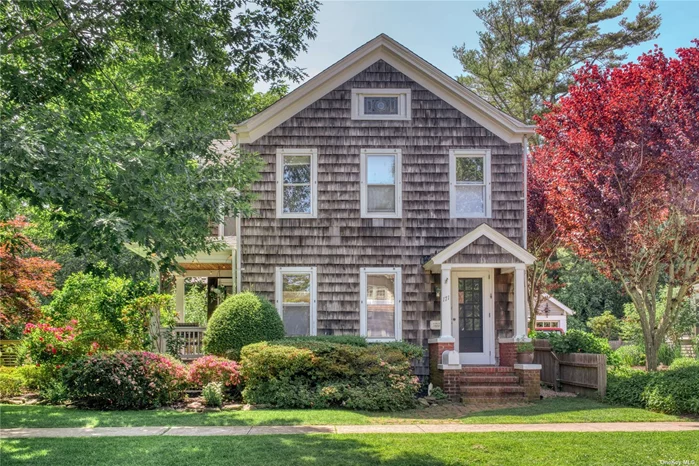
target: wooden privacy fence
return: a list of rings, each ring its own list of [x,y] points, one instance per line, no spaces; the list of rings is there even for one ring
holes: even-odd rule
[[[0,366],[18,366],[17,355],[17,351],[19,347],[20,340],[0,340]]]
[[[550,343],[546,340],[534,340],[535,352],[534,363],[542,365],[541,381],[552,386],[557,390],[580,394],[597,394],[602,397],[606,395],[607,378],[606,355],[581,353],[559,354],[552,352]]]

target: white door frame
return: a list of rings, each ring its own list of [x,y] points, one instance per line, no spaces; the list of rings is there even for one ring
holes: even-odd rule
[[[455,349],[459,354],[460,364],[483,364],[490,365],[495,364],[495,333],[494,328],[493,281],[494,269],[468,270],[452,270],[451,272],[452,316],[452,331],[455,341]],[[458,278],[483,278],[483,353],[463,353],[459,352],[459,336],[458,326],[459,322],[458,295]]]

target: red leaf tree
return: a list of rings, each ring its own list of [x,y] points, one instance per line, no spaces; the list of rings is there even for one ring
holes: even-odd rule
[[[563,245],[562,239],[558,231],[554,216],[549,212],[548,205],[547,189],[551,180],[547,172],[548,168],[546,162],[537,160],[541,155],[541,151],[535,151],[528,156],[527,179],[527,242],[528,249],[536,258],[536,262],[527,269],[527,303],[530,310],[529,317],[529,329],[535,332],[537,311],[543,295],[561,286],[557,283],[554,283],[550,278],[549,272],[558,269],[560,265],[556,258],[556,250]]]
[[[54,274],[60,269],[60,265],[54,261],[31,256],[41,250],[22,232],[30,225],[22,216],[6,222],[0,222],[0,336],[5,336],[8,330],[14,326],[22,325],[35,319],[39,311],[40,304],[37,298],[37,294],[46,296],[54,290]]]
[[[594,262],[608,275],[620,280],[639,312],[645,343],[648,370],[656,370],[657,353],[668,329],[677,317],[680,304],[699,280],[699,41],[694,41],[694,46],[677,50],[678,58],[667,58],[659,48],[640,57],[638,62],[609,70],[602,70],[596,66],[585,66],[575,75],[576,83],[549,113],[537,119],[539,133],[546,142],[534,152],[535,159],[543,164],[541,175],[549,177],[545,191],[547,210],[552,216],[563,240],[570,244],[577,254]],[[667,283],[667,306],[661,316],[655,305]]]

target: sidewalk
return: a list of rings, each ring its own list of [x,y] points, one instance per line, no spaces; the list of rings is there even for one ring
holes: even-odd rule
[[[656,431],[699,431],[699,422],[642,422],[620,423],[572,423],[550,424],[474,424],[470,425],[448,424],[418,424],[323,426],[242,426],[142,427],[55,428],[22,428],[0,429],[0,439],[35,438],[153,436],[224,436],[302,434],[377,434],[398,433],[411,434],[505,432],[633,432]]]

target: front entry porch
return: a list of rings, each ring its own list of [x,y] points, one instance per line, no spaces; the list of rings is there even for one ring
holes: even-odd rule
[[[540,366],[516,364],[516,342],[527,341],[526,267],[535,260],[527,251],[484,223],[430,259],[424,267],[433,274],[439,274],[440,337],[429,340],[430,376],[433,386],[439,386],[453,399],[483,400],[509,398],[538,398]]]

